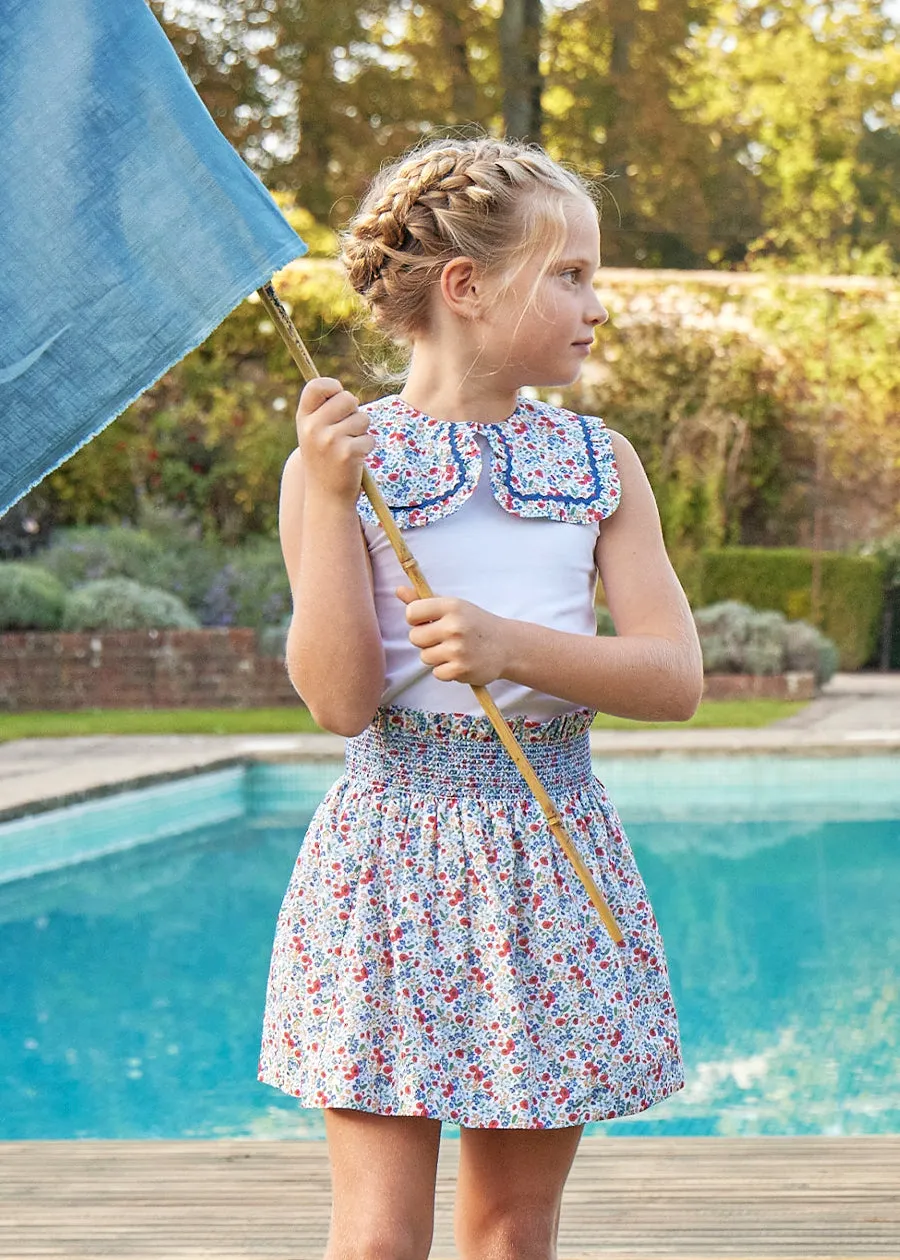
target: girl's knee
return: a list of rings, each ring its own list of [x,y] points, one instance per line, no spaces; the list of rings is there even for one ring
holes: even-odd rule
[[[485,1214],[478,1220],[458,1220],[456,1230],[457,1245],[464,1260],[555,1260],[558,1214],[555,1209],[541,1210],[531,1206]]]
[[[417,1227],[405,1221],[385,1219],[362,1220],[357,1218],[350,1228],[338,1231],[333,1229],[324,1260],[427,1260],[432,1240],[432,1229],[423,1227]]]

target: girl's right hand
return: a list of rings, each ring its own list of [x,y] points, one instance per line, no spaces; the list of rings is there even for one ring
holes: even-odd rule
[[[309,485],[314,484],[334,497],[355,503],[360,491],[364,459],[375,447],[375,441],[368,433],[368,416],[359,409],[358,400],[341,386],[340,382],[331,378],[315,378],[306,385],[301,394],[296,416],[298,442]]]

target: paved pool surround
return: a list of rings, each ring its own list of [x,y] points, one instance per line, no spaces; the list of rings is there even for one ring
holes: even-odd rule
[[[25,739],[0,744],[0,820],[46,809],[71,801],[248,761],[341,760],[345,740],[329,734],[245,736],[107,736]],[[871,752],[900,753],[900,671],[887,674],[838,674],[802,712],[764,728],[591,731],[591,750],[594,757],[762,754],[805,755],[857,755]]]

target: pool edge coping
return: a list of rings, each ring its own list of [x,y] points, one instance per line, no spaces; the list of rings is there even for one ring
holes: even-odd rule
[[[288,764],[292,763],[341,762],[343,739],[326,736],[305,736],[303,749],[238,747],[181,765],[146,772],[126,773],[120,777],[93,783],[77,790],[38,796],[0,807],[0,825],[31,815],[36,815],[74,804],[233,767],[257,763]],[[591,757],[611,759],[644,757],[665,759],[782,756],[856,757],[900,753],[900,739],[829,739],[802,733],[807,738],[746,740],[746,736],[758,731],[741,728],[742,741],[731,739],[724,743],[665,739],[648,740],[642,735],[641,742],[617,742],[613,748],[609,739],[612,732],[591,732]],[[322,741],[319,749],[307,747],[313,739]],[[739,728],[725,728],[733,736]],[[246,737],[251,745],[253,737]]]

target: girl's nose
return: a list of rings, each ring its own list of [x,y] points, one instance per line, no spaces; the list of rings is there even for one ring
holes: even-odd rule
[[[596,326],[601,326],[607,322],[609,318],[609,312],[596,298],[590,310],[587,315],[588,322]]]

